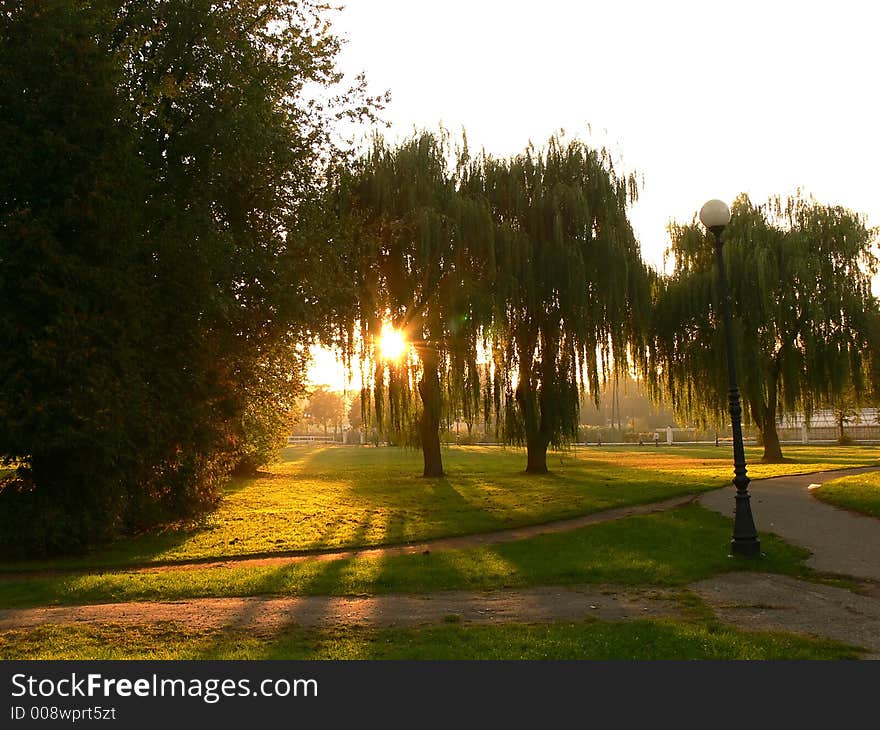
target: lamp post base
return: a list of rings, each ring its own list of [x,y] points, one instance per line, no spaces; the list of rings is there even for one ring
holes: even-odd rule
[[[730,545],[730,555],[734,556],[755,557],[760,555],[760,541],[756,538],[750,540],[746,539],[740,540],[732,539]]]
[[[752,515],[750,503],[750,496],[748,490],[743,486],[737,490],[735,497],[734,531],[731,543],[731,555],[753,557],[760,555],[760,544]]]

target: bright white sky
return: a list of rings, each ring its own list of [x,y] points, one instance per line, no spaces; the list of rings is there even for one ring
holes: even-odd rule
[[[393,124],[386,136],[408,135],[416,128],[467,130],[470,147],[502,156],[520,152],[530,140],[539,146],[558,129],[614,151],[626,171],[638,171],[645,182],[631,216],[647,262],[662,267],[668,220],[690,221],[705,200],[715,197],[730,201],[741,191],[758,201],[802,188],[823,202],[842,205],[866,214],[870,225],[880,225],[880,186],[875,177],[880,167],[880,89],[877,58],[880,5],[872,0],[695,2],[690,0],[542,0],[538,3],[520,0],[350,0],[333,25],[348,41],[340,60],[344,72],[366,71],[373,93],[390,89],[393,98],[383,117]],[[320,357],[311,377],[314,382],[342,383],[329,358]]]

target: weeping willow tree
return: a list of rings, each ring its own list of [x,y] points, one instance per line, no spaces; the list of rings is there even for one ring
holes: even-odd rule
[[[871,295],[870,278],[878,269],[872,249],[874,233],[859,215],[842,208],[827,206],[799,195],[784,201],[778,198],[757,207],[743,194],[733,204],[731,220],[725,231],[724,256],[729,278],[739,385],[749,416],[762,436],[765,463],[783,460],[776,426],[785,413],[803,412],[808,418],[817,405],[835,402],[849,388],[860,397],[864,393],[871,365],[869,355],[877,346],[877,300]],[[668,394],[679,414],[722,423],[727,374],[713,247],[702,228],[695,223],[670,226],[674,272],[657,285],[654,344],[651,357],[655,385]]]
[[[529,150],[506,161],[484,155],[468,164],[461,178],[461,193],[487,202],[493,215],[495,259],[492,323],[484,330],[493,362],[493,398],[506,439],[527,445],[527,472],[546,473],[548,446],[561,446],[577,436],[580,394],[585,388],[596,394],[609,372],[623,370],[643,353],[641,330],[649,305],[648,273],[625,211],[636,196],[635,178],[617,176],[606,154],[596,151],[577,141],[566,143],[553,137],[544,151]]]
[[[393,434],[398,441],[419,443],[423,452],[425,476],[443,476],[439,431],[444,415],[463,411],[469,415],[481,404],[477,353],[480,325],[488,306],[487,285],[493,271],[492,224],[486,206],[458,194],[454,173],[449,169],[450,149],[448,136],[423,133],[391,148],[380,138],[375,139],[370,151],[358,161],[341,186],[341,210],[354,258],[356,305],[352,312],[351,351],[359,350],[364,389],[362,396],[365,419],[386,434]],[[400,353],[389,353],[386,338],[390,326],[410,345]]]

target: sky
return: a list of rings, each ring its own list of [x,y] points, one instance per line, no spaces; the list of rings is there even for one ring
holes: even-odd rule
[[[802,189],[823,203],[839,204],[866,215],[869,226],[880,226],[880,136],[877,31],[880,26],[880,5],[869,0],[827,2],[775,0],[727,2],[620,0],[593,1],[449,0],[349,0],[332,24],[346,42],[338,64],[347,75],[365,71],[373,93],[391,90],[391,101],[382,116],[392,125],[385,133],[391,140],[421,128],[466,131],[470,147],[503,156],[519,153],[531,141],[540,146],[559,129],[612,152],[622,172],[636,172],[644,183],[630,216],[647,262],[662,268],[669,220],[689,222],[706,200],[717,197],[730,203],[742,191],[758,202]],[[330,357],[320,354],[311,380],[339,385]]]

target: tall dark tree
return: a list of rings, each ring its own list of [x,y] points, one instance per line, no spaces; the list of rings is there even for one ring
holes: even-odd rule
[[[621,371],[641,354],[641,333],[648,306],[648,274],[626,213],[628,204],[636,197],[635,179],[618,176],[606,155],[576,140],[567,143],[553,137],[544,151],[530,150],[507,161],[482,156],[469,165],[462,182],[462,193],[485,200],[492,212],[494,228],[494,315],[487,330],[494,358],[496,403],[507,404],[507,413],[499,417],[510,438],[527,444],[527,472],[547,472],[546,453],[550,445],[559,446],[576,437],[579,418],[579,394],[584,387],[598,394],[601,381],[613,370]]]
[[[18,465],[16,477],[0,487],[0,548],[34,552],[70,548],[170,518],[185,517],[215,502],[219,485],[236,461],[262,459],[301,385],[307,342],[322,326],[332,250],[314,245],[323,219],[320,170],[340,152],[330,133],[337,115],[369,113],[374,105],[359,86],[335,97],[339,76],[334,65],[339,46],[320,4],[272,2],[19,0],[3,4],[0,26],[0,324],[5,350],[0,367],[0,453]]]
[[[766,463],[783,460],[776,427],[783,414],[800,411],[809,416],[816,404],[836,402],[850,388],[859,397],[866,389],[871,353],[877,350],[876,332],[877,302],[871,292],[870,277],[877,272],[877,260],[872,250],[875,232],[867,228],[862,217],[839,206],[828,206],[800,196],[786,200],[775,199],[757,207],[743,194],[733,204],[731,221],[725,232],[724,256],[729,278],[740,389],[750,417],[762,435]],[[723,412],[726,372],[718,306],[717,273],[714,267],[714,250],[701,227],[695,224],[670,226],[675,267],[671,276],[658,285],[654,371],[678,410],[691,415],[720,417]]]
[[[143,413],[148,397],[136,344],[149,337],[141,311],[151,282],[143,278],[145,217],[142,202],[148,196],[149,176],[139,156],[134,114],[117,90],[124,85],[124,54],[106,48],[109,7],[81,10],[76,3],[6,3],[0,16],[0,337],[5,345],[0,364],[0,453],[18,465],[18,477],[0,490],[0,547],[9,548],[19,541],[29,548],[28,530],[43,531],[36,541],[49,548],[80,539],[108,537],[118,527],[127,497],[126,477],[144,468],[136,446],[143,432],[134,414]]]

